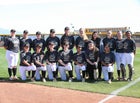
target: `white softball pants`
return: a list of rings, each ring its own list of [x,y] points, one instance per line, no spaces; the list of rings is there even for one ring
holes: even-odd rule
[[[11,52],[13,51],[6,50],[6,57],[8,64],[8,68],[12,69],[12,68],[17,66],[19,57],[19,54],[17,53]]]

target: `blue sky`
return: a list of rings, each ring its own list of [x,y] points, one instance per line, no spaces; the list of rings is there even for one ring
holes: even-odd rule
[[[14,28],[19,31],[23,31],[25,29],[29,30],[30,33],[34,33],[39,30],[43,33],[49,33],[49,30],[52,28],[56,29],[56,32],[62,33],[64,29],[65,26],[74,26],[76,30],[77,29],[81,27],[85,28],[88,27],[92,28],[101,27],[121,27],[128,26],[130,27],[132,31],[140,31],[140,0],[0,0],[0,16],[1,14],[0,21],[0,28],[2,28],[9,29]]]

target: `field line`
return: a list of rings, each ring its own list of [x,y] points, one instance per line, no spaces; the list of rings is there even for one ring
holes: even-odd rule
[[[100,101],[99,102],[99,103],[103,103],[116,96],[117,96],[118,93],[123,91],[128,88],[140,81],[140,76],[139,78],[131,82],[125,86],[122,87],[112,92],[111,92],[109,96]]]

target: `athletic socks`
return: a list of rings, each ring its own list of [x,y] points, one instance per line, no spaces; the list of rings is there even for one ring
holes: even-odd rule
[[[13,75],[16,76],[17,68],[13,68],[12,71],[13,69]]]
[[[10,78],[12,75],[12,69],[8,68],[8,73]]]
[[[47,71],[42,71],[42,78],[45,78],[46,72]]]
[[[85,78],[86,71],[82,71],[82,78]]]

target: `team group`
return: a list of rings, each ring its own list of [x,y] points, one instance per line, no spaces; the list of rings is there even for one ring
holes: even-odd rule
[[[8,64],[8,72],[10,80],[18,79],[16,75],[17,71],[17,65],[19,57],[19,51],[20,53],[20,64],[19,68],[20,74],[22,80],[26,80],[27,76],[25,71],[28,71],[28,75],[31,79],[31,81],[40,80],[46,83],[46,70],[48,75],[48,79],[51,80],[56,81],[59,72],[61,80],[69,80],[71,83],[73,79],[73,71],[75,71],[76,79],[85,82],[86,76],[90,80],[96,81],[101,79],[101,74],[103,74],[103,79],[110,84],[114,78],[113,74],[114,70],[114,64],[116,61],[117,73],[118,77],[116,78],[119,80],[127,80],[131,82],[134,68],[133,67],[134,57],[136,50],[136,46],[135,42],[131,37],[132,34],[131,31],[125,31],[125,38],[123,38],[122,31],[118,31],[115,39],[113,36],[111,30],[108,30],[105,38],[100,38],[97,31],[93,32],[91,39],[90,41],[85,33],[83,28],[80,28],[78,37],[75,39],[70,33],[70,28],[65,26],[64,31],[64,35],[59,39],[55,34],[55,30],[50,28],[50,34],[46,41],[42,38],[41,32],[36,32],[36,38],[32,41],[28,36],[28,31],[26,30],[23,31],[23,37],[19,40],[16,36],[16,30],[11,29],[11,33],[10,37],[5,40],[4,45],[6,52],[6,57]],[[126,65],[128,65],[128,79],[126,73]],[[74,45],[76,48],[76,52],[73,51]],[[33,49],[33,53],[31,53],[31,49]],[[58,48],[62,48],[61,50]]]

